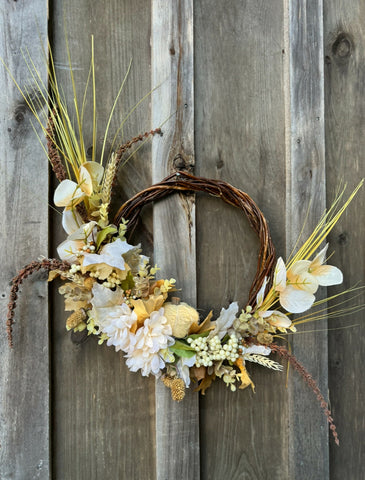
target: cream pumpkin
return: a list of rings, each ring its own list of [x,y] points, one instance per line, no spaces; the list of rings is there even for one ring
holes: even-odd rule
[[[163,305],[164,311],[164,315],[172,329],[172,335],[177,338],[182,338],[187,335],[192,324],[199,322],[199,314],[194,308],[187,304],[183,302],[180,303],[177,298],[171,302],[167,302]]]

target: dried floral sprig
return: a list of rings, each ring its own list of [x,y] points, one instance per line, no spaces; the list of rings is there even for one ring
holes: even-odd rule
[[[56,145],[57,145],[55,137],[55,133],[54,118],[57,114],[54,109],[53,116],[49,116],[47,128],[47,141],[48,155],[53,171],[55,174],[57,179],[61,182],[67,178],[67,172],[61,159],[60,154],[58,150]]]
[[[105,171],[102,186],[101,200],[102,204],[106,205],[106,209],[108,210],[110,204],[114,179],[116,175],[117,171],[117,154],[113,153],[105,169]]]
[[[111,201],[112,189],[115,183],[116,179],[117,172],[124,154],[127,151],[135,144],[144,140],[151,136],[158,135],[162,135],[161,127],[144,133],[137,136],[133,138],[129,141],[119,146],[116,152],[112,154],[105,169],[105,172],[102,187],[102,203],[109,206]]]
[[[328,405],[316,382],[313,378],[301,363],[297,359],[293,354],[288,351],[285,347],[274,344],[270,345],[271,350],[287,360],[302,377],[307,384],[311,389],[316,396],[326,417],[336,444],[339,445],[339,440],[335,425]]]
[[[243,357],[245,361],[253,362],[270,369],[277,371],[281,371],[283,370],[283,366],[273,360],[261,355],[253,354],[245,354]]]
[[[66,262],[55,259],[44,259],[41,261],[34,261],[22,268],[12,280],[7,313],[7,319],[6,323],[7,327],[8,342],[10,347],[13,347],[12,328],[14,321],[14,311],[16,307],[17,293],[22,282],[31,274],[42,269],[46,271],[56,270],[67,271],[71,266]]]
[[[156,129],[148,131],[133,138],[129,141],[123,144],[117,149],[115,157],[115,164],[116,164],[114,177],[112,182],[114,185],[116,178],[116,174],[124,153],[130,149],[135,144],[147,139],[148,137],[158,135],[162,136],[163,134],[161,128],[156,128]]]

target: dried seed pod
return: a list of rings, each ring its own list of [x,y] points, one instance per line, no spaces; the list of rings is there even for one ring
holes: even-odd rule
[[[184,381],[180,378],[176,378],[172,380],[170,388],[171,388],[171,395],[173,400],[178,402],[182,400],[185,396],[185,385]]]
[[[260,333],[257,335],[257,339],[260,344],[269,345],[272,343],[273,343],[273,337],[271,334],[267,333]]]
[[[95,279],[91,277],[87,277],[84,281],[84,286],[89,290],[91,290],[93,286],[96,281]]]
[[[174,379],[174,378],[171,377],[167,375],[165,375],[162,377],[162,381],[166,387],[171,388],[171,385]]]
[[[79,309],[73,313],[69,316],[66,322],[66,327],[69,331],[70,330],[75,328],[84,321],[87,317],[87,315],[84,309]]]

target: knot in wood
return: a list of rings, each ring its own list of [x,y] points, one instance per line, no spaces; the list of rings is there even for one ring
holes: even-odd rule
[[[347,33],[341,32],[337,37],[332,46],[332,52],[333,54],[337,59],[344,60],[351,56],[353,49],[353,43],[351,37]]]
[[[178,170],[182,170],[187,168],[187,163],[184,158],[181,154],[177,154],[179,155],[176,155],[173,161],[173,165],[174,169]]]

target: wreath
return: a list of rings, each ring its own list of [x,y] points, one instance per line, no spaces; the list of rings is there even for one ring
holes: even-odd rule
[[[283,366],[273,354],[286,360],[298,371],[317,396],[329,423],[336,443],[338,438],[328,405],[314,380],[289,350],[279,343],[285,334],[296,332],[297,325],[326,317],[325,303],[339,296],[316,301],[315,295],[320,286],[329,286],[342,283],[342,273],[337,267],[326,264],[328,245],[323,246],[324,239],[339,219],[362,184],[361,182],[347,200],[343,202],[344,189],[320,220],[313,232],[285,263],[281,256],[276,260],[275,251],[265,216],[249,195],[223,181],[196,177],[184,172],[177,172],[137,194],[123,205],[111,221],[110,209],[113,188],[119,166],[132,146],[162,132],[159,128],[135,137],[112,152],[104,166],[93,158],[87,161],[82,136],[78,140],[55,81],[51,79],[50,84],[53,91],[48,106],[48,124],[45,128],[34,104],[24,95],[29,107],[41,125],[47,138],[49,159],[59,184],[54,193],[54,205],[63,207],[62,222],[67,238],[56,248],[60,259],[45,259],[28,264],[13,278],[7,316],[8,345],[13,346],[12,333],[17,296],[21,282],[34,272],[43,269],[49,271],[49,282],[59,276],[63,283],[59,290],[65,301],[65,309],[69,314],[66,323],[67,330],[82,331],[97,336],[99,345],[104,343],[124,355],[128,368],[133,372],[160,377],[175,401],[181,401],[193,383],[203,395],[214,380],[221,379],[233,393],[238,388],[255,387],[246,367],[250,361],[276,372],[283,371]],[[216,319],[211,312],[203,319],[194,307],[179,300],[175,279],[158,274],[159,266],[150,264],[150,259],[142,254],[141,245],[133,245],[130,240],[144,206],[174,193],[203,192],[216,197],[243,211],[260,242],[257,269],[245,305],[239,305],[240,299],[222,307]]]

